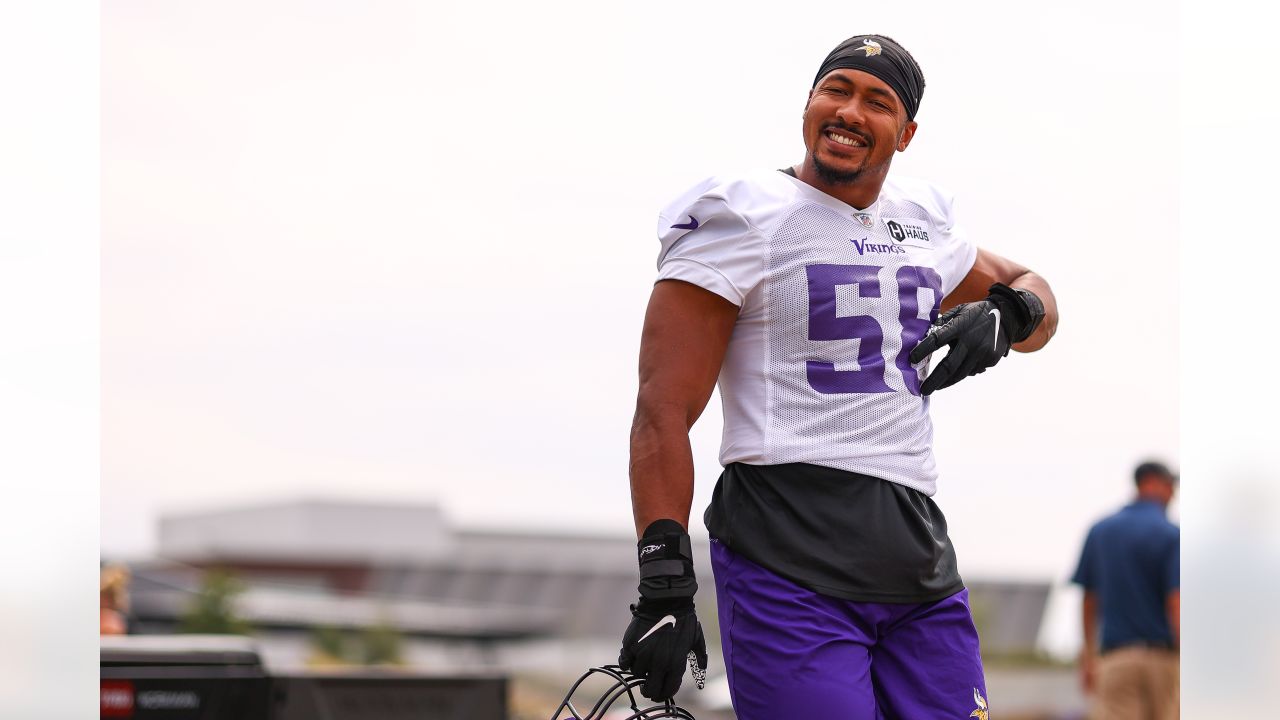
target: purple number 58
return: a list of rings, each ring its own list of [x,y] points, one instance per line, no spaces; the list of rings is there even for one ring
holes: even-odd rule
[[[884,330],[872,315],[839,315],[837,311],[837,286],[856,286],[859,298],[879,298],[881,294],[879,276],[880,266],[819,264],[806,267],[809,301],[809,339],[815,341],[840,340],[858,340],[858,370],[836,370],[833,362],[809,359],[806,363],[807,380],[812,388],[823,394],[892,392],[885,380],[885,363],[882,353]],[[909,353],[925,335],[936,316],[941,302],[941,278],[931,267],[903,266],[896,273],[902,345],[894,361],[908,391],[915,395],[919,394],[920,378],[908,359]],[[933,299],[926,318],[921,318],[918,289],[930,289]]]

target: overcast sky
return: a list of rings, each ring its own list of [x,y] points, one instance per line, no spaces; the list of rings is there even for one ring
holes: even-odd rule
[[[976,6],[938,0],[835,10],[829,3],[655,2],[610,9],[603,4],[242,1],[211,3],[118,0],[103,5],[102,550],[108,556],[139,556],[154,551],[157,514],[306,496],[439,503],[459,524],[630,533],[626,440],[634,404],[639,327],[654,273],[656,209],[705,175],[792,164],[802,157],[800,114],[813,73],[830,48],[853,33],[878,32],[898,38],[920,62],[927,80],[916,138],[893,170],[931,180],[957,193],[959,218],[980,245],[1039,271],[1053,285],[1063,315],[1058,336],[1042,353],[1010,356],[996,368],[935,395],[939,495],[966,576],[1064,579],[1088,524],[1129,497],[1131,466],[1146,456],[1178,459],[1177,155],[1177,78],[1165,51],[1176,39],[1176,18],[1160,3],[1083,2],[1057,8],[1015,1]],[[715,397],[693,434],[698,475],[694,515],[706,506],[718,469],[720,410]]]

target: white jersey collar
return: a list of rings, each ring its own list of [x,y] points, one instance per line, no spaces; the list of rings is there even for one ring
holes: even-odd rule
[[[803,195],[812,200],[828,206],[846,216],[871,215],[875,222],[879,222],[880,210],[883,204],[884,189],[882,185],[881,191],[876,200],[866,208],[860,209],[838,199],[787,173],[779,173],[787,178]]]

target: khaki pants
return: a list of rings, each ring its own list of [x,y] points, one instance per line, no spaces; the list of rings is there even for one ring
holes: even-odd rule
[[[1179,716],[1179,656],[1175,651],[1141,647],[1126,647],[1109,652],[1097,661],[1097,693],[1091,718],[1095,720],[1177,720]]]

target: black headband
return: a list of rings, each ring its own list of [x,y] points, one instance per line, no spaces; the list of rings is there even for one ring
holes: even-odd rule
[[[908,52],[893,39],[880,35],[857,35],[841,43],[827,56],[814,79],[814,88],[825,75],[834,70],[843,68],[863,71],[873,75],[888,84],[896,93],[906,109],[909,119],[914,119],[921,100],[925,84],[923,75],[918,65]]]

